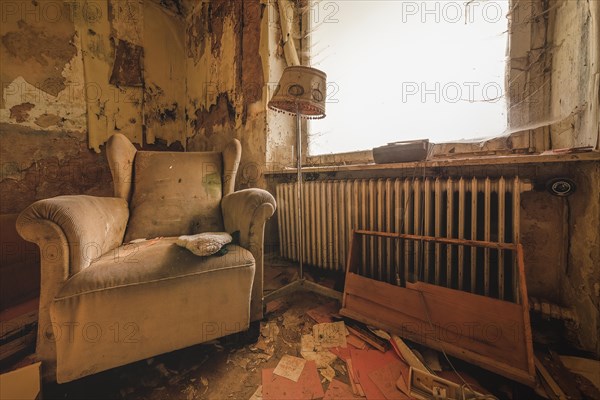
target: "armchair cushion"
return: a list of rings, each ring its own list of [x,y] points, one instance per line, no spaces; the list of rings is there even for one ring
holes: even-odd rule
[[[199,275],[230,268],[254,267],[254,258],[249,251],[237,245],[229,245],[227,254],[220,256],[198,257],[186,249],[176,245],[177,238],[171,237],[147,241],[141,243],[127,244],[112,250],[93,262],[90,267],[69,279],[56,297],[57,300],[102,290],[107,290],[119,288],[130,285],[139,285],[166,280],[171,280],[194,275]]]
[[[255,270],[254,258],[250,252],[236,245],[230,245],[228,253],[223,256],[199,257],[175,244],[176,238],[170,237],[120,247],[106,254],[87,268],[69,279],[53,301],[51,311],[57,354],[57,382],[62,383],[114,367],[210,340],[247,329],[250,319],[249,314],[252,286]]]
[[[220,152],[145,152],[136,153],[134,164],[133,193],[130,205],[130,218],[125,237],[126,242],[136,239],[162,236],[166,237],[210,231],[223,231],[220,203],[222,195],[223,156]]]

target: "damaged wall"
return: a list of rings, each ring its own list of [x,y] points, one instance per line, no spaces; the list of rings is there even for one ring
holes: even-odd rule
[[[184,15],[172,11],[174,3],[133,0],[105,1],[45,1],[18,0],[2,3],[0,42],[2,97],[0,104],[0,154],[2,162],[0,213],[17,213],[36,200],[66,194],[112,195],[112,180],[104,154],[100,152],[105,141],[115,132],[123,133],[142,148],[182,150],[185,146],[185,100]]]
[[[242,142],[242,156],[237,188],[264,186],[263,173],[265,168],[271,168],[273,163],[290,161],[279,153],[283,146],[289,155],[293,137],[290,128],[292,124],[288,122],[279,123],[279,129],[271,129],[282,118],[267,109],[266,104],[285,64],[282,54],[276,50],[280,47],[281,35],[275,3],[256,0],[242,1],[213,0],[196,4],[187,18],[186,50],[187,58],[187,113],[189,118],[187,126],[188,150],[221,150],[234,137]]]
[[[108,168],[103,156],[88,150],[84,69],[79,39],[70,7],[64,2],[33,3],[25,0],[2,4],[2,21],[0,33],[0,46],[2,93],[0,108],[0,156],[2,164],[2,174],[0,178],[0,214],[19,212],[35,200],[70,193],[109,195],[111,191]]]
[[[529,130],[536,137],[537,151],[562,148],[590,146],[598,149],[600,134],[600,5],[597,1],[543,0],[511,0],[511,12],[509,18],[509,61],[507,75],[507,99],[509,127],[510,131]]]

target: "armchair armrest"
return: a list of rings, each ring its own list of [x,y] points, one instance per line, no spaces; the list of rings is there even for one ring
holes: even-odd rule
[[[31,205],[20,214],[17,220],[17,229],[22,238],[40,245],[53,238],[49,232],[48,227],[54,224],[58,226],[64,235],[68,245],[68,253],[61,256],[68,256],[69,276],[85,268],[96,258],[121,244],[127,223],[129,213],[127,203],[124,199],[78,195],[76,196],[61,196],[38,201]],[[43,264],[46,249],[40,247]],[[55,227],[50,231],[57,231]]]
[[[274,214],[276,206],[275,198],[268,192],[261,189],[252,188],[234,192],[223,197],[221,204],[225,230],[230,233],[240,231],[240,245],[250,251],[255,258],[256,268],[252,292],[250,315],[251,321],[262,319],[263,279],[264,228],[266,220]]]
[[[128,207],[125,199],[113,198],[103,198],[87,196],[61,196],[35,202],[22,212],[17,219],[16,226],[18,233],[26,240],[36,243],[40,250],[41,270],[39,310],[36,355],[39,360],[54,366],[56,358],[55,339],[50,316],[50,306],[63,284],[71,275],[88,266],[94,258],[121,244],[128,218]]]

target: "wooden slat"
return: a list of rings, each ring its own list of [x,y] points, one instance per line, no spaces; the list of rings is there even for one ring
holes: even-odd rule
[[[356,233],[362,235],[368,235],[413,240],[420,240],[444,244],[475,246],[492,249],[517,250],[517,245],[512,243],[502,243],[464,239],[458,239],[442,237],[434,237],[408,234],[384,232],[379,232],[364,230],[356,230]]]
[[[349,273],[346,278],[343,307],[340,313],[381,328],[436,349],[443,348],[450,354],[526,384],[533,384],[534,375],[529,368],[528,349],[531,345],[523,331],[524,326],[522,306],[495,299],[424,283],[410,284],[404,288]]]
[[[526,282],[523,246],[519,242],[517,245],[516,257],[517,261],[518,290],[523,317],[525,333],[525,339],[527,346],[527,357],[530,376],[535,374],[534,358],[532,342],[533,342],[530,320],[527,286]]]

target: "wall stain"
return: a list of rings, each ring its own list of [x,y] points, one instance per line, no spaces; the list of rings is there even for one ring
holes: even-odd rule
[[[35,107],[35,105],[31,103],[28,102],[17,105],[10,108],[10,118],[15,119],[17,123],[25,122],[29,117],[29,111]]]
[[[195,114],[196,118],[192,123],[195,131],[197,133],[204,128],[206,137],[213,135],[215,126],[229,126],[233,128],[235,124],[236,114],[235,106],[230,102],[227,93],[221,93],[217,98],[216,104],[211,105],[208,110],[204,108],[196,110]]]
[[[118,87],[125,86],[139,87],[143,86],[143,65],[142,61],[143,53],[143,47],[136,45],[124,40],[119,40],[116,49],[112,73],[109,80],[110,84],[114,85]]]
[[[67,40],[63,37],[51,35],[42,29],[29,25],[26,21],[20,20],[17,23],[18,31],[11,31],[2,36],[1,41],[9,54],[24,63],[33,60],[44,68],[44,72],[49,80],[55,83],[51,85],[44,85],[43,90],[55,96],[65,88],[65,77],[61,76],[65,65],[76,55],[77,51],[76,47],[73,43],[74,34]],[[32,84],[39,84],[42,82],[30,81],[30,77],[24,74],[24,78]]]
[[[64,121],[64,119],[54,114],[50,114],[46,113],[41,115],[34,120],[35,124],[43,128],[47,128],[51,126],[62,126]]]

